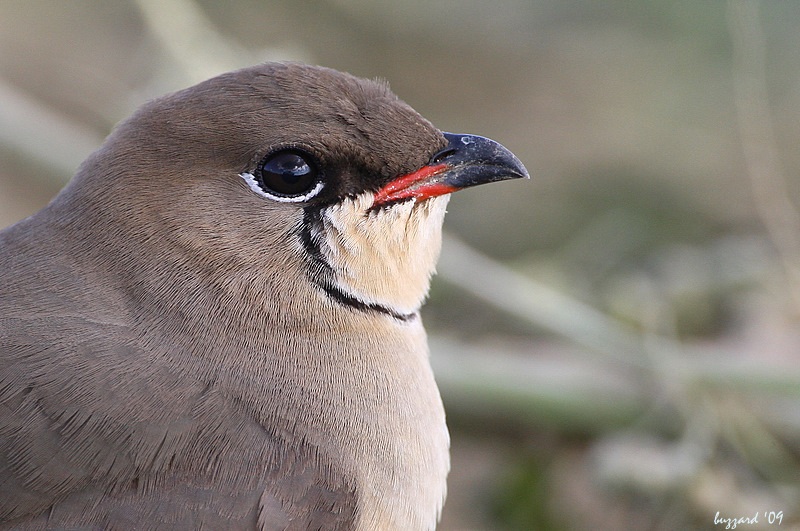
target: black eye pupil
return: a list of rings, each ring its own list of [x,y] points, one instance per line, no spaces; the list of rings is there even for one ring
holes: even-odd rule
[[[315,167],[310,161],[310,156],[291,150],[284,150],[269,155],[258,165],[256,177],[259,185],[267,192],[281,196],[289,197],[302,195],[309,192],[318,184],[318,173]]]

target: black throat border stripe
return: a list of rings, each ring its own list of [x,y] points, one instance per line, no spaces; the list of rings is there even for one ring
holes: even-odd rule
[[[341,304],[364,312],[375,312],[385,314],[403,322],[407,322],[411,321],[417,317],[418,313],[403,313],[397,312],[388,307],[375,303],[368,303],[352,296],[346,293],[334,286],[328,285],[322,285],[315,282],[329,297]]]
[[[315,238],[314,234],[321,234],[324,228],[321,216],[321,207],[306,207],[304,211],[303,221],[299,233],[299,237],[309,262],[310,280],[332,299],[338,303],[362,312],[372,312],[384,314],[400,321],[407,322],[412,321],[418,316],[418,312],[408,313],[400,313],[386,306],[375,303],[368,303],[343,291],[333,283],[334,273],[332,266],[327,261],[321,250],[319,238]]]

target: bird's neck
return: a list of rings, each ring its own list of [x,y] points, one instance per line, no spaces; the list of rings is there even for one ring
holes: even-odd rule
[[[362,325],[340,332],[335,344],[329,346],[333,351],[331,363],[315,364],[311,377],[305,370],[298,373],[294,385],[304,389],[324,381],[338,396],[327,408],[316,411],[308,436],[321,438],[320,445],[333,439],[336,447],[345,450],[344,461],[349,462],[358,477],[360,529],[434,529],[444,500],[449,459],[449,440],[442,403],[430,367],[425,333],[418,319],[412,323],[398,323],[390,317],[382,316],[378,321],[361,319]],[[345,368],[344,373],[332,371],[332,367]],[[319,358],[321,353],[316,350],[308,355]]]
[[[425,333],[419,320],[400,322],[388,316],[369,317],[349,308],[338,308],[349,322],[345,327],[327,322],[322,328],[306,327],[301,336],[293,325],[282,331],[278,323],[273,324],[272,346],[266,345],[258,363],[247,369],[247,382],[242,381],[241,362],[230,366],[230,377],[219,380],[229,393],[238,394],[265,426],[280,426],[295,440],[319,449],[326,457],[337,463],[355,486],[358,500],[358,529],[434,529],[444,501],[449,460],[449,440],[442,403],[430,367]],[[255,353],[245,357],[253,360]]]

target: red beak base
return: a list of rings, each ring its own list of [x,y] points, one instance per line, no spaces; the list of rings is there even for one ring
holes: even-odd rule
[[[374,198],[374,205],[379,206],[392,202],[410,198],[422,200],[455,192],[457,188],[436,180],[436,175],[444,173],[449,167],[446,163],[445,164],[427,165],[415,171],[395,179],[376,192]]]

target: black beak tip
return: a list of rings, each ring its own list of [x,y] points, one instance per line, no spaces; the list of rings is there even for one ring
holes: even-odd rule
[[[530,174],[520,160],[509,150],[494,140],[476,135],[442,133],[448,141],[448,145],[433,156],[430,164],[448,164],[451,168],[452,180],[451,185],[460,188],[498,181],[521,178],[530,179]]]
[[[422,200],[454,192],[465,188],[509,179],[530,178],[528,172],[520,160],[507,149],[495,141],[480,136],[443,133],[447,143],[445,147],[432,156],[428,163],[417,170],[399,177],[387,183],[374,193],[373,207],[379,207],[409,198]]]

